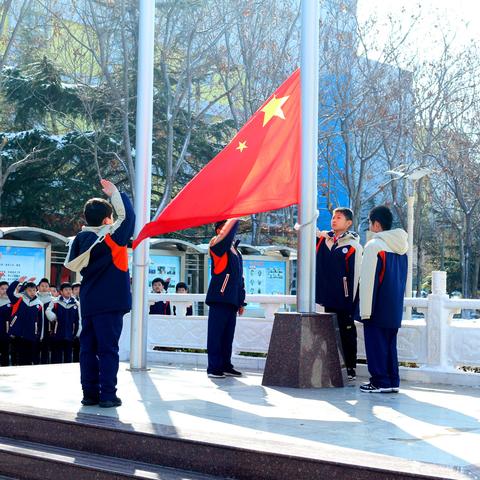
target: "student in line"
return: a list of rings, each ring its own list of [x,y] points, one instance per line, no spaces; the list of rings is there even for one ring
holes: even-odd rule
[[[326,312],[336,313],[348,378],[352,380],[356,379],[357,343],[357,333],[354,320],[355,314],[358,309],[358,284],[363,250],[359,242],[358,234],[350,230],[353,224],[353,211],[349,208],[341,207],[335,209],[332,214],[330,231],[317,232],[316,257],[316,303],[324,306]]]
[[[360,314],[364,327],[365,346],[370,380],[367,384],[360,386],[360,391],[368,393],[395,393],[399,391],[400,382],[397,349],[397,334],[402,322],[404,297],[407,276],[408,252],[407,233],[401,229],[392,229],[393,216],[389,208],[382,205],[372,209],[369,214],[369,228],[371,237],[365,247],[360,276]]]

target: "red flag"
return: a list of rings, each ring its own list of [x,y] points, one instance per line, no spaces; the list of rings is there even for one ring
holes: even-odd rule
[[[278,209],[299,203],[301,150],[301,128],[300,71],[296,70],[255,113],[227,146],[198,173],[179,193],[162,212],[156,220],[145,225],[133,243],[134,248],[144,239],[151,236],[198,226],[229,218],[239,217],[249,214]]]

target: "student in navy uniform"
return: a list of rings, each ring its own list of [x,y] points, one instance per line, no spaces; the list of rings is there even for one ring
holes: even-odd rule
[[[79,362],[80,346],[79,336],[80,334],[80,327],[73,341],[73,362],[76,362],[75,363]],[[72,295],[79,303],[80,301],[80,289],[81,285],[80,282],[76,282],[72,284]]]
[[[184,294],[188,293],[188,287],[185,282],[180,282],[176,284],[176,293],[179,294]],[[190,305],[186,308],[184,315],[187,316],[192,316],[193,314],[193,307],[194,306]],[[173,315],[177,315],[177,312],[175,304],[173,307]]]
[[[43,337],[39,344],[39,363],[44,364],[50,363],[50,323],[45,314],[44,316],[43,333]],[[52,300],[52,295],[50,291],[50,281],[46,278],[42,278],[37,285],[37,296],[43,304],[43,309],[45,313]]]
[[[364,327],[365,348],[370,376],[370,382],[360,387],[361,391],[372,393],[383,393],[398,392],[400,383],[397,350],[397,334],[402,322],[404,297],[407,275],[407,252],[408,248],[407,233],[401,229],[392,229],[393,217],[391,211],[385,206],[377,206],[369,212],[369,226],[371,237],[365,247],[360,277],[360,314]]]
[[[72,295],[79,303],[80,299],[80,292],[81,284],[80,282],[76,282],[72,284]]]
[[[243,274],[242,256],[237,248],[237,244],[234,240],[238,227],[238,220],[233,219],[215,223],[215,230],[216,236],[211,239],[209,246],[209,251],[211,258],[211,278],[206,297],[206,302],[209,307],[207,347],[208,355],[208,364],[207,373],[210,378],[223,378],[227,376],[242,376],[241,372],[235,370],[231,362],[232,346],[234,335],[237,313],[243,315],[245,304],[245,292]]]
[[[10,339],[8,334],[8,330],[12,307],[11,302],[7,294],[8,282],[4,281],[0,281],[0,366],[10,366]],[[0,279],[3,275],[3,272],[0,272]]]
[[[70,283],[65,282],[61,284],[59,292],[60,296],[55,301],[51,302],[45,313],[47,318],[51,323],[51,346],[52,354],[51,363],[72,363],[73,359],[73,341],[78,331],[80,319],[79,312],[79,303],[72,295],[72,287]]]
[[[332,230],[327,232],[317,232],[316,259],[316,303],[324,306],[326,312],[336,313],[337,317],[344,357],[348,377],[351,381],[356,378],[357,345],[357,333],[354,320],[355,312],[358,307],[358,297],[357,293],[362,255],[362,248],[359,242],[359,235],[349,230],[353,223],[353,213],[351,209],[342,207],[334,209],[331,221]]]
[[[84,214],[87,224],[71,243],[65,264],[71,271],[80,271],[82,278],[80,298],[82,321],[80,339],[80,365],[83,394],[82,405],[96,405],[106,408],[121,406],[121,401],[116,394],[117,374],[119,366],[118,344],[122,328],[124,314],[131,310],[131,295],[127,245],[134,232],[135,217],[132,205],[126,194],[120,194],[114,184],[106,180],[101,180],[103,191],[111,200],[111,204],[104,199],[96,198],[88,200],[84,208]],[[114,223],[112,205],[118,219]]]
[[[9,334],[13,341],[13,350],[14,364],[21,365],[27,365],[38,364],[38,354],[39,342],[42,338],[43,334],[42,330],[44,314],[42,301],[37,297],[36,291],[37,289],[33,277],[24,284],[26,277],[22,277],[17,281],[12,282],[7,289],[7,294],[12,304],[11,319],[9,325]]]
[[[150,304],[149,314],[166,315],[171,315],[171,309],[169,301],[164,301],[160,300],[151,305]],[[165,280],[158,277],[153,279],[152,284],[152,292],[159,294],[166,292],[170,283],[170,277]]]

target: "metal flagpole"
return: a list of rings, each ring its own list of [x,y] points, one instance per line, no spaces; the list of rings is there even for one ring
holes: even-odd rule
[[[134,205],[136,216],[135,237],[144,225],[150,221],[151,199],[151,170],[152,136],[153,93],[154,26],[155,14],[155,2],[151,0],[139,0],[139,35],[138,58],[137,99],[136,134],[135,186],[135,200]],[[149,240],[145,240],[134,250],[132,274],[133,278],[132,287],[133,299],[131,321],[130,366],[133,370],[146,369],[146,353],[148,306],[146,297],[147,275],[149,259]]]
[[[315,242],[317,207],[317,172],[318,150],[318,90],[319,68],[319,0],[302,0],[301,11],[301,79],[302,139],[301,144],[302,152],[301,175],[301,198],[299,208],[299,222],[300,226],[298,244],[297,293],[297,310],[302,313],[315,313]]]

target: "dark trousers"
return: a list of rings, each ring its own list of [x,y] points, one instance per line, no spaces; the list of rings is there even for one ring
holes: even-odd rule
[[[33,341],[21,338],[16,337],[12,339],[12,365],[27,365],[38,364],[39,356],[38,354],[39,350],[39,346],[38,341]]]
[[[397,338],[398,328],[384,328],[369,324],[367,319],[364,323],[364,331],[365,345],[368,367],[369,372],[371,376],[370,381],[375,387],[382,388],[398,388],[400,383],[398,362],[397,349]]]
[[[343,310],[338,310],[330,308],[325,308],[325,312],[334,313],[337,315],[337,319],[340,335],[345,365],[347,369],[355,369],[357,360],[357,332],[354,320],[353,315]]]
[[[49,364],[50,362],[51,343],[51,339],[47,337],[48,338],[43,338],[38,344],[37,358],[36,363],[45,364]]]
[[[220,373],[234,368],[231,362],[232,346],[236,323],[237,309],[235,305],[216,303],[209,306],[207,346],[208,356],[208,373]]]
[[[0,366],[9,366],[10,364],[10,351],[9,353],[10,343],[9,338],[2,338],[0,341]]]
[[[82,329],[80,337],[80,360],[81,382],[84,395],[93,398],[99,398],[103,401],[115,399],[116,394],[117,374],[119,366],[118,344],[123,324],[123,314],[118,312],[109,312],[82,318]]]
[[[80,348],[80,342],[78,337],[75,337],[73,340],[73,362],[79,362]]]
[[[53,339],[50,341],[51,347],[51,364],[62,363],[72,363],[73,357],[73,348],[72,350],[73,342],[70,340],[59,340]]]

